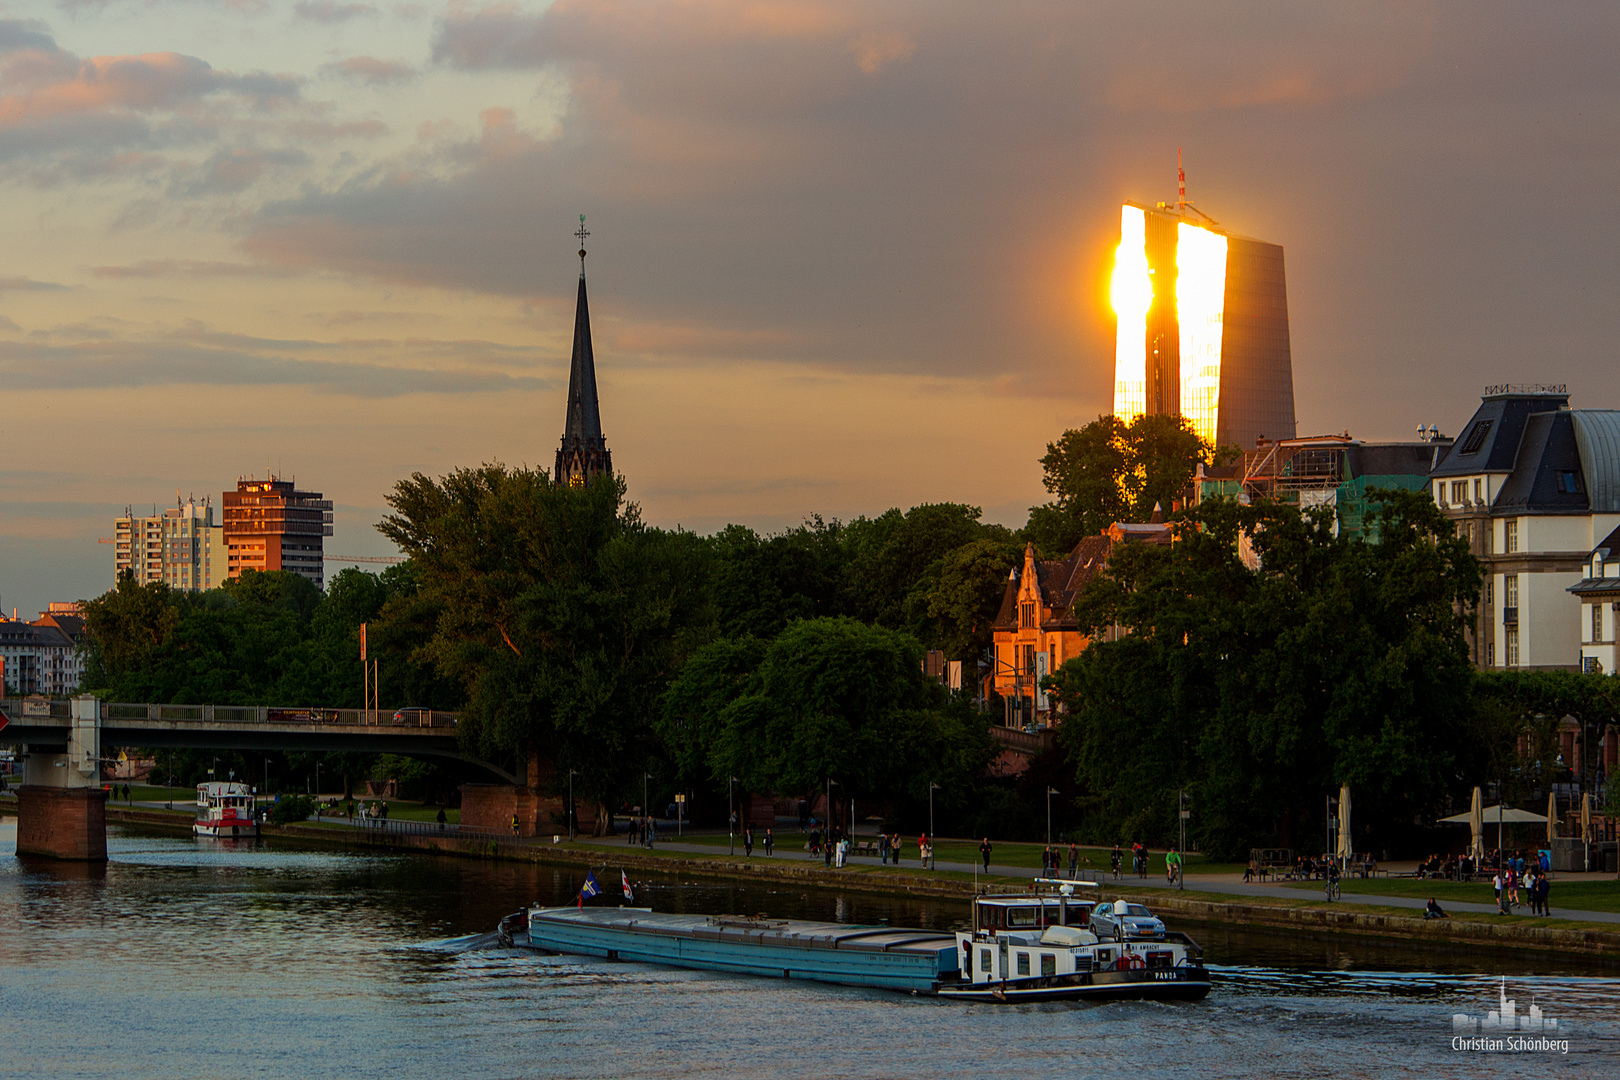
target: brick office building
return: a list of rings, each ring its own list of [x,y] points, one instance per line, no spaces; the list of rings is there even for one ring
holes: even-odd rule
[[[266,479],[239,479],[236,491],[223,493],[223,531],[227,557],[227,576],[236,578],[245,570],[283,570],[299,573],[321,587],[324,576],[324,537],[332,536],[332,503],[319,492],[297,491],[294,484],[272,476]]]

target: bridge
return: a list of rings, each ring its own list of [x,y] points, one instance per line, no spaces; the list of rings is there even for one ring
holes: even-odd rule
[[[0,745],[20,746],[25,767],[19,791],[18,853],[93,860],[105,859],[105,796],[101,781],[102,746],[235,750],[387,753],[460,762],[481,769],[509,786],[522,782],[505,768],[464,754],[457,743],[457,714],[423,709],[388,711],[319,708],[109,703],[83,694],[70,700],[25,699],[0,701]]]

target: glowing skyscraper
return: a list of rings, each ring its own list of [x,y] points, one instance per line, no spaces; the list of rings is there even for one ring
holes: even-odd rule
[[[1296,434],[1283,250],[1281,246],[1231,234],[1187,203],[1147,207],[1125,204],[1110,292],[1117,322],[1114,413],[1126,423],[1143,413],[1182,415],[1211,444],[1252,448],[1258,438],[1289,439]]]

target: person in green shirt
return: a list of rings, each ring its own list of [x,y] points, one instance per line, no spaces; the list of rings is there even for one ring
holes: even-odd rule
[[[1182,857],[1178,850],[1172,849],[1165,857],[1167,872],[1167,881],[1173,885],[1180,876],[1182,868]]]

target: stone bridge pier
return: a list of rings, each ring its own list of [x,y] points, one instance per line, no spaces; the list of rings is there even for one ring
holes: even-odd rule
[[[73,698],[66,744],[31,744],[25,747],[23,781],[18,790],[17,854],[89,862],[104,862],[107,858],[105,815],[107,794],[101,784],[99,701],[88,695]]]

